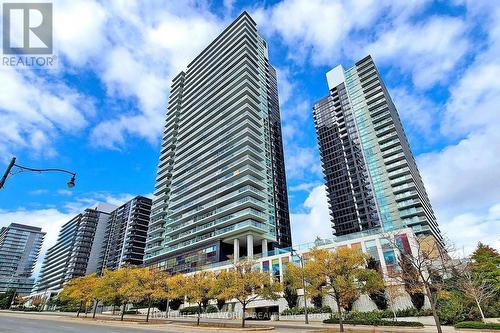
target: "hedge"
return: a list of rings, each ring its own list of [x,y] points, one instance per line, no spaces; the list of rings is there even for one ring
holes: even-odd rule
[[[464,321],[466,322],[461,322],[454,325],[455,328],[462,328],[479,329],[483,329],[500,330],[500,323],[488,323],[469,321]]]
[[[182,315],[189,315],[198,314],[199,310],[199,307],[197,306],[189,306],[191,307],[186,307],[179,310],[179,313]],[[205,311],[204,312],[202,308],[202,313],[214,313],[218,312],[218,310],[216,306],[212,305],[208,305]]]
[[[332,313],[332,310],[330,306],[324,306],[319,308],[315,307],[308,307],[307,309],[309,314],[331,313]],[[304,313],[304,307],[294,307],[296,308],[286,309],[281,312],[281,315],[303,315]]]
[[[424,327],[423,323],[418,322],[400,321],[373,320],[344,320],[343,323],[353,325],[363,325],[386,326],[401,326],[420,327]],[[323,323],[330,324],[339,324],[339,320],[336,318],[331,318],[323,321]]]
[[[387,318],[393,318],[394,315],[391,310],[375,310],[371,311],[362,312],[356,311],[351,311],[346,314],[346,319],[359,320],[369,320]],[[432,309],[423,309],[419,310],[415,308],[408,308],[404,309],[396,310],[396,317],[407,317],[428,316],[432,316]],[[298,307],[300,308],[294,307],[296,308],[286,309],[281,312],[281,315],[300,315],[304,314],[304,307]],[[308,313],[332,313],[332,309],[328,306],[324,306],[320,308],[308,307]]]
[[[26,307],[20,306],[18,307],[14,307],[9,310],[16,311],[33,312],[38,312],[39,310],[35,307]]]

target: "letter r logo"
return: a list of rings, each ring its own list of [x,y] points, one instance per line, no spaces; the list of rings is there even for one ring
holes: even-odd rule
[[[53,39],[52,32],[53,28],[52,15],[52,3],[3,3],[3,50],[4,54],[51,54],[53,50]]]

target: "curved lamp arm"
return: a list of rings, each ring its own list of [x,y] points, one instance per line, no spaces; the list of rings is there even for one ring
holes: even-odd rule
[[[18,168],[19,172],[61,172],[69,174],[72,176],[66,185],[70,188],[75,187],[76,173],[63,169],[58,168],[54,168],[38,169],[26,167],[16,164],[16,159],[17,158],[13,157],[6,170],[3,176],[0,180],[0,190],[3,186],[8,176],[12,174],[11,170],[15,167]]]

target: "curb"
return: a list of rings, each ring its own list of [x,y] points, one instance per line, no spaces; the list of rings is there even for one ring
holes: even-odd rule
[[[268,331],[273,330],[276,328],[274,327],[247,327],[243,328],[239,327],[216,327],[204,326],[188,325],[172,324],[168,324],[168,327],[174,327],[185,328],[203,330],[224,330],[245,331]]]

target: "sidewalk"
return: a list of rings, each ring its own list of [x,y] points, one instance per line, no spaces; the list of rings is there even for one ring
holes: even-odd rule
[[[153,330],[159,330],[174,327],[203,331],[208,329],[202,327],[198,328],[186,325],[195,323],[197,318],[170,318],[162,320],[151,318],[155,320],[154,324],[144,324],[137,322],[119,321],[119,315],[114,316],[98,314],[95,321],[91,319],[92,313],[88,314],[85,321],[85,314],[81,314],[80,320],[76,318],[76,313],[54,312],[29,312],[11,311],[1,310],[0,314],[12,315],[21,317],[42,319],[45,315],[46,319],[66,321],[71,320],[79,320],[97,325],[118,326],[132,326],[139,325],[143,328],[147,328]],[[265,326],[274,328],[273,332],[335,332],[339,331],[339,325],[335,324],[311,323],[307,325],[302,322],[280,321],[258,321],[246,320],[246,327],[260,327]],[[358,325],[344,325],[346,331],[355,332],[388,332],[421,333],[432,333],[436,332],[435,326],[426,326],[422,328],[408,327],[394,327],[386,326],[382,327]],[[236,325],[242,322],[240,320],[220,319],[212,319],[202,318],[200,323],[222,323]],[[486,330],[467,330],[463,329],[457,330],[451,326],[443,326],[442,328],[444,333],[466,332],[491,332]],[[141,315],[126,315],[125,320],[129,319],[138,320],[145,320],[145,316]],[[219,331],[231,331],[231,328],[220,328]]]

